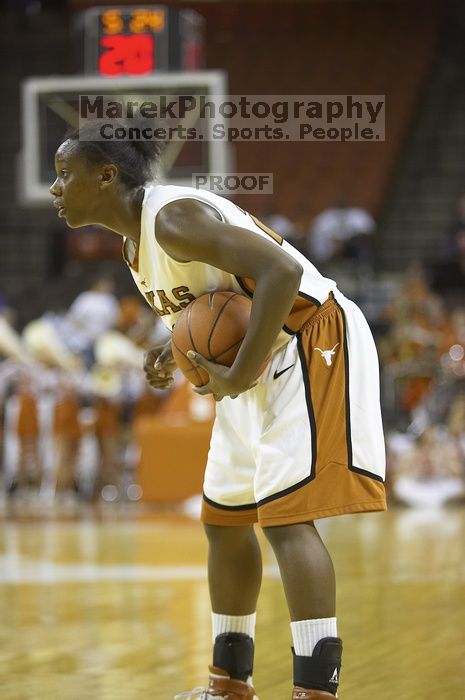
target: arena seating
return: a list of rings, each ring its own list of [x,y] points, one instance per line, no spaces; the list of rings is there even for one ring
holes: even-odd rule
[[[212,67],[225,65],[228,72],[231,94],[307,95],[330,94],[386,94],[386,141],[375,146],[359,142],[345,143],[300,143],[272,144],[241,142],[236,144],[238,172],[263,172],[265,163],[275,174],[275,191],[279,191],[279,209],[286,215],[299,218],[304,213],[311,218],[343,194],[348,201],[365,207],[375,215],[379,213],[415,113],[422,87],[428,75],[441,21],[439,4],[434,12],[423,12],[421,3],[362,3],[355,5],[336,3],[296,3],[288,7],[284,18],[278,12],[255,5],[247,8],[247,21],[223,3],[201,6],[207,21],[222,29],[209,34],[207,62]],[[252,71],[246,48],[255,42],[257,35],[266,36],[269,50],[256,55]],[[250,208],[250,196],[243,196],[238,203]],[[265,207],[267,198],[252,197]]]

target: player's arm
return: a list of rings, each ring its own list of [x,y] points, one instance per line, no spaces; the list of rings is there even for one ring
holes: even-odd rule
[[[255,287],[249,328],[233,366],[227,370],[211,363],[204,364],[210,375],[210,383],[202,393],[211,392],[219,396],[241,393],[252,385],[262,362],[269,352],[291,309],[298,291],[302,272],[302,266],[278,246],[246,229],[222,222],[213,208],[196,200],[186,199],[167,204],[158,214],[156,224],[156,240],[170,256],[182,262],[197,261],[211,265],[237,276],[254,279]]]

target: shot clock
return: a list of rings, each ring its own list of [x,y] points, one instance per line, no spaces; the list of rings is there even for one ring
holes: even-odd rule
[[[122,76],[143,76],[162,70],[176,69],[183,70],[195,70],[202,67],[203,59],[203,18],[194,10],[182,10],[154,5],[145,7],[135,6],[123,6],[92,8],[83,12],[84,46],[84,68],[86,73],[92,73],[107,77]]]

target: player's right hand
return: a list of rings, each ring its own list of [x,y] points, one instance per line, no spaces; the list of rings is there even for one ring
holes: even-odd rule
[[[170,340],[166,344],[152,348],[145,353],[143,367],[146,379],[150,386],[157,389],[166,389],[173,383],[173,373],[176,368],[176,364],[173,358]]]

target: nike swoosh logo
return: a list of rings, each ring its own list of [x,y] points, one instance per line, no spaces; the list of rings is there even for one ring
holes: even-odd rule
[[[273,378],[275,380],[281,376],[283,374],[289,370],[293,367],[295,363],[280,371],[275,371]]]

